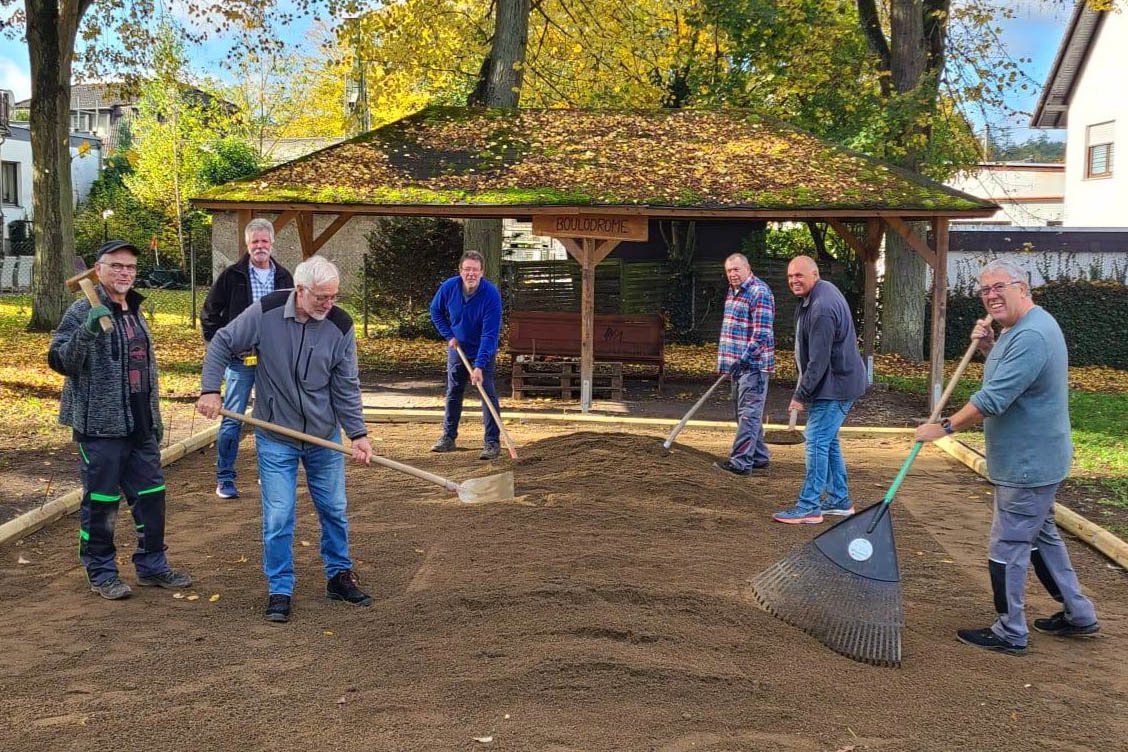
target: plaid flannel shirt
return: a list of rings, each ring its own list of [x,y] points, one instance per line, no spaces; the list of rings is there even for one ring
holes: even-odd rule
[[[726,298],[718,348],[718,371],[724,373],[730,372],[738,365],[757,368],[761,371],[772,373],[775,367],[773,326],[775,309],[774,297],[768,285],[751,273],[749,277],[736,291],[729,287]]]
[[[248,265],[248,271],[252,297],[252,303],[256,302],[266,295],[274,291],[275,279],[275,268],[272,260],[268,275],[261,275],[269,280],[264,285],[253,265]]]

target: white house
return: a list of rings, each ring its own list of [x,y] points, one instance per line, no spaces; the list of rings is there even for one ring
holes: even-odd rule
[[[1128,14],[1123,12],[1093,11],[1080,1],[1075,8],[1032,119],[1034,127],[1067,129],[1064,224],[1069,227],[1128,227],[1128,165],[1116,163],[1117,144],[1128,142],[1128,98],[1124,94],[1128,78]]]
[[[1058,163],[989,162],[980,164],[948,181],[947,185],[970,194],[998,203],[1000,210],[992,218],[961,221],[952,224],[1031,226],[1055,226],[1063,223],[1064,209],[1065,165]]]
[[[32,158],[30,130],[26,123],[12,122],[9,127],[11,132],[0,144],[0,224],[3,228],[4,252],[8,252],[10,223],[19,220],[32,220]],[[72,182],[72,199],[75,205],[87,196],[102,167],[102,142],[98,137],[90,135],[71,134],[70,143]],[[21,253],[25,249],[13,249]]]

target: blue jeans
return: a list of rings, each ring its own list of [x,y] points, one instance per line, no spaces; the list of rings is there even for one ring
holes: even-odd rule
[[[457,437],[464,395],[469,379],[469,374],[456,351],[448,349],[447,382],[443,435],[453,440]],[[500,406],[494,383],[495,371],[495,364],[492,360],[482,368],[483,378],[483,388],[496,409],[500,412]],[[489,443],[500,443],[500,429],[486,405],[483,405],[484,442]]]
[[[746,470],[754,466],[761,466],[769,462],[770,456],[765,442],[762,418],[768,385],[769,375],[763,371],[743,368],[732,373],[732,395],[735,415],[738,426],[730,456],[730,461],[738,470]]]
[[[849,506],[849,498],[846,469],[838,438],[838,432],[854,400],[817,400],[808,406],[808,416],[804,433],[806,440],[806,471],[805,480],[800,492],[797,506],[801,511],[812,512],[823,508],[822,498],[825,491],[827,507]]]
[[[240,359],[231,359],[225,372],[225,389],[223,399],[223,407],[231,412],[243,413],[246,409],[254,383],[256,367],[244,365]],[[231,418],[223,417],[216,441],[217,463],[217,482],[234,481],[236,477],[235,465],[243,423]]]
[[[343,454],[320,446],[304,444],[300,447],[280,441],[263,429],[256,429],[255,433],[261,489],[263,524],[263,566],[271,594],[292,595],[294,584],[293,543],[296,509],[297,481],[299,461],[305,466],[308,487],[321,525],[320,553],[324,563],[326,577],[331,578],[341,571],[353,569],[348,554],[348,535]],[[339,432],[330,440],[339,441]]]

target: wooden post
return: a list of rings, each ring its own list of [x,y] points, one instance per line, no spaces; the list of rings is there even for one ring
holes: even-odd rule
[[[581,409],[584,414],[591,410],[594,366],[594,310],[595,276],[595,240],[584,238],[582,242],[583,255],[581,260],[582,278],[581,313]]]
[[[245,236],[246,227],[250,222],[252,218],[252,211],[249,209],[239,209],[237,213],[238,223],[238,237],[237,241],[238,257],[247,252]]]
[[[949,220],[945,218],[938,218],[933,221],[933,230],[935,250],[935,262],[933,268],[931,346],[929,377],[929,409],[934,407],[942,392],[944,379],[944,360],[946,320],[947,268],[949,237]]]
[[[864,301],[863,344],[864,356],[869,382],[873,382],[874,367],[873,358],[875,349],[876,331],[876,323],[877,273],[876,266],[883,234],[883,227],[879,218],[867,221],[865,241],[866,255],[863,260],[865,264],[864,277]]]

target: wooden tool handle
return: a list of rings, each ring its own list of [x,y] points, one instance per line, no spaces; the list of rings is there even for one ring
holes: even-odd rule
[[[348,446],[255,418],[251,416],[221,408],[219,412],[223,416],[244,422],[287,437],[328,448],[352,456],[352,449]],[[443,487],[457,493],[460,486],[455,482],[405,464],[373,454],[370,459],[376,463],[397,471]]]
[[[88,277],[83,277],[78,283],[81,289],[92,306],[103,305],[97,294],[92,283]],[[113,331],[113,320],[108,316],[103,316],[99,319],[103,331],[108,332]]]
[[[962,375],[973,356],[979,345],[979,340],[972,340],[944,391],[934,407],[928,420],[929,424],[936,422],[942,412]],[[993,320],[989,313],[985,318],[989,327]]]
[[[797,418],[798,414],[798,410],[791,408],[789,417],[788,430],[793,432],[796,428]]]
[[[504,438],[507,448],[512,459],[517,460],[517,454],[514,445],[505,428],[497,411],[488,396],[482,384],[476,384],[484,404],[486,405],[499,428],[501,433]],[[468,373],[472,371],[472,367],[459,344],[455,344],[455,348],[463,363]]]
[[[705,402],[717,387],[731,375],[727,373],[722,373],[710,387],[689,410],[678,424],[673,429],[664,443],[664,448],[669,449],[677,436],[696,412]]]

